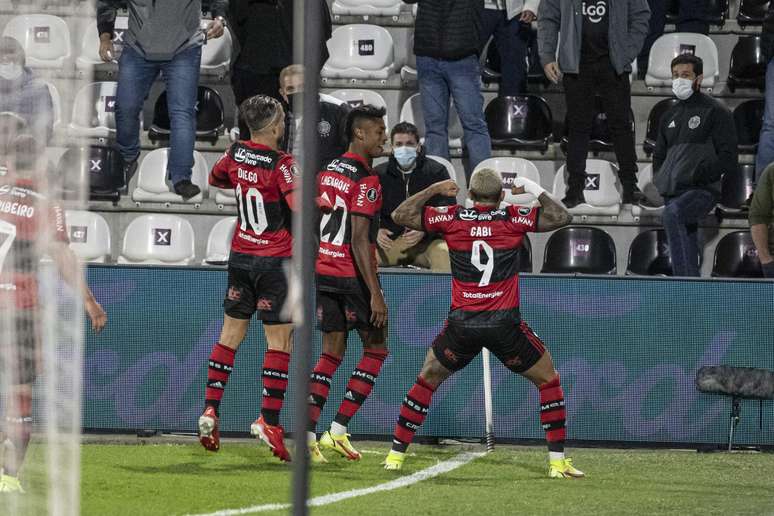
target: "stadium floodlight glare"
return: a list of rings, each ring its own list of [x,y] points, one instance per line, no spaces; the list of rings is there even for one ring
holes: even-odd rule
[[[759,425],[762,425],[762,408],[763,400],[774,400],[774,371],[756,368],[723,366],[706,366],[699,369],[696,375],[695,382],[698,391],[705,393],[725,395],[732,398],[728,439],[728,451],[732,451],[734,432],[741,418],[741,399],[756,399],[760,401],[759,408]]]

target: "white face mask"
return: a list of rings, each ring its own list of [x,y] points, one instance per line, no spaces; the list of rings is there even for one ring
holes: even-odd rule
[[[14,80],[21,76],[23,69],[21,65],[16,63],[0,63],[0,78],[7,80]]]
[[[693,81],[689,79],[683,78],[677,78],[672,80],[672,90],[676,97],[681,100],[685,100],[689,98],[694,92],[693,87]]]

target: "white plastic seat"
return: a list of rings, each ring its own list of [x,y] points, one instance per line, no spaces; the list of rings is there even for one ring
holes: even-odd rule
[[[198,151],[194,151],[194,163],[191,181],[201,188],[201,193],[186,201],[179,195],[174,193],[172,183],[167,178],[168,148],[158,148],[145,155],[139,166],[137,185],[132,194],[132,200],[140,202],[178,203],[194,204],[201,203],[208,188],[208,169],[205,159]]]
[[[128,226],[124,234],[121,254],[118,259],[118,264],[187,265],[194,259],[194,231],[189,221],[177,215],[163,214],[151,214],[138,216]]]
[[[393,39],[390,33],[383,27],[365,24],[352,24],[339,27],[332,33],[332,37],[327,42],[327,46],[330,56],[321,70],[321,78],[340,78],[386,80],[394,71],[395,67],[394,58]]]
[[[202,264],[219,265],[227,264],[230,254],[232,237],[236,227],[237,217],[227,217],[217,222],[213,227],[209,234],[206,249],[206,254]]]
[[[617,166],[609,161],[596,159],[588,159],[586,166],[587,177],[584,192],[585,202],[568,211],[574,215],[602,215],[617,216],[620,212],[622,199],[620,186],[617,176]],[[553,194],[555,198],[560,200],[564,198],[566,193],[566,165],[562,165],[555,176],[553,187]]]
[[[72,136],[79,136],[99,138],[107,138],[115,134],[115,110],[117,83],[112,81],[98,82],[85,85],[77,93],[73,104],[72,117],[68,129]]]
[[[467,189],[466,184],[467,182],[464,174],[464,170],[460,169],[459,171],[455,168],[451,162],[444,158],[433,155],[428,155],[425,157],[439,163],[445,167],[449,175],[449,178],[455,181],[459,188],[459,192],[457,196],[457,201],[459,204],[463,204],[467,196]]]
[[[335,0],[332,4],[331,9],[333,15],[349,15],[368,16],[372,15],[379,16],[399,16],[402,0]]]
[[[202,48],[200,70],[202,74],[209,75],[215,75],[219,77],[224,77],[227,73],[229,69],[232,56],[232,37],[228,28],[225,28],[223,36],[213,39],[208,39]],[[205,29],[211,20],[201,20],[201,29]]]
[[[516,195],[511,194],[511,189],[513,181],[516,177],[523,177],[532,181],[540,185],[540,175],[538,169],[531,161],[522,158],[510,157],[497,157],[486,159],[477,165],[474,171],[485,168],[493,169],[497,171],[501,174],[503,181],[503,188],[505,191],[504,203],[509,204],[528,206],[533,206],[537,204],[537,199],[532,195],[527,193]]]
[[[72,53],[70,31],[64,20],[56,16],[44,14],[28,14],[17,16],[9,20],[3,31],[3,36],[8,36],[17,40],[24,49],[26,58],[26,65],[33,68],[42,68],[61,69],[65,68],[65,64],[71,57]]]
[[[46,81],[42,81],[47,87],[52,100],[53,118],[53,130],[55,131],[62,125],[62,120],[61,97],[58,90],[53,83]]]
[[[362,89],[341,89],[330,93],[329,95],[354,107],[365,104],[369,104],[387,109],[387,104],[382,95],[375,91]],[[385,126],[389,129],[388,117],[386,114],[384,117]]]
[[[113,72],[117,71],[117,63],[124,46],[124,37],[128,28],[128,17],[124,16],[117,16],[115,20],[113,43],[114,54],[113,59],[110,63],[103,62],[99,54],[99,50],[100,42],[97,36],[97,26],[96,21],[91,21],[85,26],[79,55],[76,60],[76,70],[87,73],[96,69],[96,70]]]
[[[104,263],[106,258],[111,255],[111,233],[107,222],[100,214],[88,211],[72,210],[67,210],[65,214],[66,224],[70,242],[70,247],[80,260],[93,263]]]
[[[415,82],[417,79],[417,73],[416,56],[413,51],[414,45],[414,32],[412,31],[409,36],[407,50],[408,48],[406,64],[402,67],[400,72],[401,80],[405,82]],[[416,7],[415,3],[414,7]]]
[[[719,70],[718,51],[714,42],[706,35],[694,33],[669,33],[661,36],[655,41],[650,51],[647,72],[645,78],[645,84],[649,87],[658,87],[671,86],[672,80],[672,74],[670,65],[673,58],[679,55],[688,53],[700,57],[703,62],[703,75],[702,88],[712,88],[719,77]]]
[[[417,93],[408,98],[404,103],[401,110],[400,121],[410,122],[417,126],[422,136],[426,133],[420,95],[421,94]],[[450,102],[448,131],[449,141],[449,146],[456,149],[462,147],[462,143],[463,129],[455,108]]]
[[[663,210],[664,206],[664,200],[659,193],[653,181],[653,164],[649,164],[638,172],[638,180],[637,184],[640,190],[644,193],[647,198],[655,207],[653,208],[644,208],[639,205],[632,205],[632,215],[636,217],[649,214],[656,215],[660,214]]]

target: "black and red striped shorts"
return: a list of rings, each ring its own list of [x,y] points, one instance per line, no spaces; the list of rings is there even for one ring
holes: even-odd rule
[[[451,371],[458,371],[466,366],[486,347],[510,370],[517,373],[522,373],[533,367],[546,351],[543,343],[524,321],[485,327],[466,325],[450,321],[432,343],[432,347],[436,357],[442,365]]]

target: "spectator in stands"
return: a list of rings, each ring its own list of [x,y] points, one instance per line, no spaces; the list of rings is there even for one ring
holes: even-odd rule
[[[735,173],[737,169],[737,142],[734,123],[730,111],[715,100],[700,91],[704,62],[698,57],[687,53],[674,58],[671,63],[673,82],[672,90],[680,101],[662,116],[659,134],[653,156],[654,183],[665,202],[662,219],[670,250],[674,276],[699,276],[698,224],[716,204],[720,194],[721,177],[726,173]]]
[[[539,52],[546,76],[554,83],[563,82],[567,109],[567,130],[568,138],[567,155],[568,187],[566,196],[562,201],[568,209],[584,202],[585,168],[592,122],[595,95],[601,96],[619,167],[619,178],[623,186],[623,203],[636,203],[644,198],[637,186],[637,173],[634,133],[632,129],[630,83],[631,63],[639,53],[648,30],[649,10],[646,0],[635,0],[584,2],[581,9],[580,4],[559,0],[541,0],[538,15],[538,30]],[[562,41],[559,47],[559,33]]]
[[[485,9],[483,13],[483,28],[481,36],[481,48],[485,46],[489,38],[493,36],[493,42],[496,46],[500,60],[502,76],[498,92],[500,96],[514,96],[523,94],[526,90],[527,72],[526,59],[530,35],[530,25],[536,18],[535,14],[540,0],[485,0]]]
[[[231,82],[237,108],[246,99],[259,94],[267,95],[282,100],[278,92],[280,72],[293,63],[293,0],[229,0],[228,17],[234,37],[234,50],[232,60]],[[324,0],[318,0],[322,5],[323,14],[320,46],[322,51],[321,65],[327,60],[328,54],[325,42],[331,37],[332,25],[328,3]],[[239,120],[240,139],[249,139],[250,135],[244,122]]]
[[[348,143],[345,134],[347,116],[350,110],[348,104],[333,97],[327,95],[320,98],[319,106],[320,112],[320,119],[317,126],[320,164],[338,157],[346,152]],[[285,134],[283,150],[291,154],[298,151],[298,146],[302,131],[301,126],[302,118],[300,114],[302,107],[297,99],[304,88],[304,65],[293,64],[281,70],[279,92],[281,99],[287,107],[286,114]]]
[[[422,147],[418,128],[411,123],[401,122],[392,128],[391,135],[392,154],[388,162],[375,167],[381,182],[383,199],[380,222],[377,238],[379,262],[381,266],[413,265],[442,272],[450,272],[448,247],[442,239],[429,235],[424,232],[405,228],[395,223],[392,218],[392,211],[409,197],[427,188],[433,184],[450,179],[449,174],[445,166],[427,157]],[[456,205],[456,199],[436,196],[429,203],[432,207]]]
[[[774,22],[774,2],[770,2],[767,13],[764,20],[761,37],[761,49],[767,64],[765,83],[765,104],[763,121],[760,133],[755,166],[757,179],[768,165],[774,161],[774,58]]]
[[[768,278],[774,278],[774,164],[769,164],[759,178],[752,200],[749,213],[749,220],[752,238],[758,252],[758,256],[763,270],[764,276]]]
[[[142,108],[151,86],[161,71],[165,80],[171,131],[167,174],[174,185],[174,191],[186,200],[200,194],[200,187],[191,183],[195,137],[197,92],[202,46],[206,40],[220,37],[224,34],[227,0],[212,0],[211,9],[214,18],[204,31],[200,30],[201,1],[197,0],[184,3],[128,0],[129,22],[125,38],[125,46],[120,58],[115,112],[118,148],[123,158],[126,176],[130,178],[136,168],[140,150],[139,133]],[[97,0],[97,20],[100,43],[100,56],[104,62],[112,61],[114,54],[112,40],[118,2],[114,0]]]
[[[428,154],[449,158],[448,132],[449,98],[451,94],[464,131],[464,140],[468,158],[469,170],[473,170],[477,164],[491,156],[491,143],[483,112],[483,96],[481,92],[481,72],[478,57],[482,24],[483,0],[403,0],[410,4],[418,3],[414,37],[414,52],[416,56],[418,80],[426,132],[425,148]]]
[[[10,37],[1,37],[0,42],[0,112],[14,113],[26,122],[26,131],[36,138],[38,142],[46,143],[50,140],[53,130],[53,102],[48,88],[45,83],[36,78],[31,70],[25,66],[26,57],[23,49],[19,42]]]

